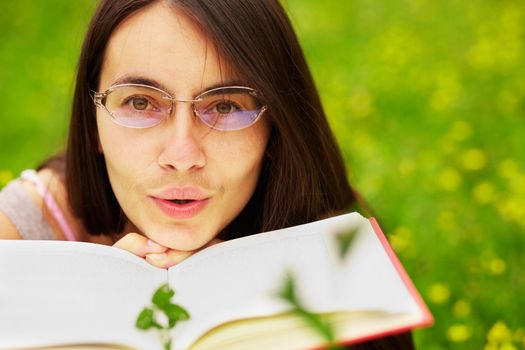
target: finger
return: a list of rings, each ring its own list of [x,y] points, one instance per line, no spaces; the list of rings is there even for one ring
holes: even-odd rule
[[[118,241],[114,245],[114,246],[128,251],[140,257],[144,257],[148,254],[153,253],[160,253],[165,252],[168,248],[150,240],[146,237],[137,233],[128,233]]]
[[[160,268],[168,268],[175,265],[179,263],[190,256],[195,252],[193,251],[181,251],[170,249],[165,252],[148,254],[145,257],[148,262],[153,265]]]
[[[165,252],[161,254],[146,254],[146,260],[155,266],[163,268],[168,268],[177,264],[184,260],[195,253],[209,246],[222,242],[222,240],[218,239],[213,239],[204,246],[194,251],[182,251],[170,249]]]

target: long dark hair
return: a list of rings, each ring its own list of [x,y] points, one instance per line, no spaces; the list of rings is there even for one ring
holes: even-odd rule
[[[278,1],[244,0],[223,1],[169,0],[167,1],[194,21],[216,46],[221,58],[228,62],[240,77],[262,93],[270,109],[265,117],[270,119],[271,131],[258,186],[246,207],[221,235],[223,240],[312,221],[346,209],[355,202],[355,195],[347,180],[344,163],[320,103],[320,99],[297,39],[287,16]],[[80,56],[67,151],[66,172],[66,185],[72,210],[82,221],[90,234],[104,234],[121,231],[126,220],[111,188],[103,157],[98,151],[98,139],[94,105],[89,90],[97,90],[105,48],[114,29],[129,15],[154,2],[154,0],[104,0],[100,4],[90,24]]]

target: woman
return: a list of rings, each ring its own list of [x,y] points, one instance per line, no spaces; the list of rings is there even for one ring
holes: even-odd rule
[[[308,222],[345,210],[356,204],[356,196],[347,181],[343,161],[321,106],[319,97],[294,32],[281,6],[274,0],[198,1],[182,0],[106,0],[101,2],[91,22],[80,56],[66,156],[50,159],[35,172],[28,172],[5,188],[0,196],[0,239],[33,239],[48,231],[47,238],[88,241],[117,246],[144,258],[153,265],[166,268],[179,262],[196,251],[216,242]],[[354,346],[360,349],[413,348],[410,335],[403,335]],[[27,208],[35,205],[42,207],[41,218]]]

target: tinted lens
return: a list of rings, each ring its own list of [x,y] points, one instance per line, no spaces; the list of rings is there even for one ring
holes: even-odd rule
[[[213,128],[218,130],[229,131],[237,130],[245,128],[255,123],[262,111],[262,103],[256,95],[254,91],[248,88],[237,88],[222,88],[209,91],[196,98],[199,101],[195,103],[195,110],[197,115],[204,123]]]
[[[138,86],[128,85],[126,86],[117,86],[113,88],[106,98],[105,105],[115,122],[125,127],[140,128],[150,127],[158,124],[164,118],[170,114],[171,106],[171,102],[166,94],[153,88]]]

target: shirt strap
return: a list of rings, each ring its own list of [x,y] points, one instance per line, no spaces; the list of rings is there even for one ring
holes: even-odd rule
[[[70,226],[67,222],[62,211],[51,194],[48,189],[41,180],[38,176],[35,170],[26,170],[21,173],[21,178],[29,181],[34,184],[37,191],[42,198],[45,204],[54,218],[58,224],[64,235],[68,241],[76,241],[76,238]]]

